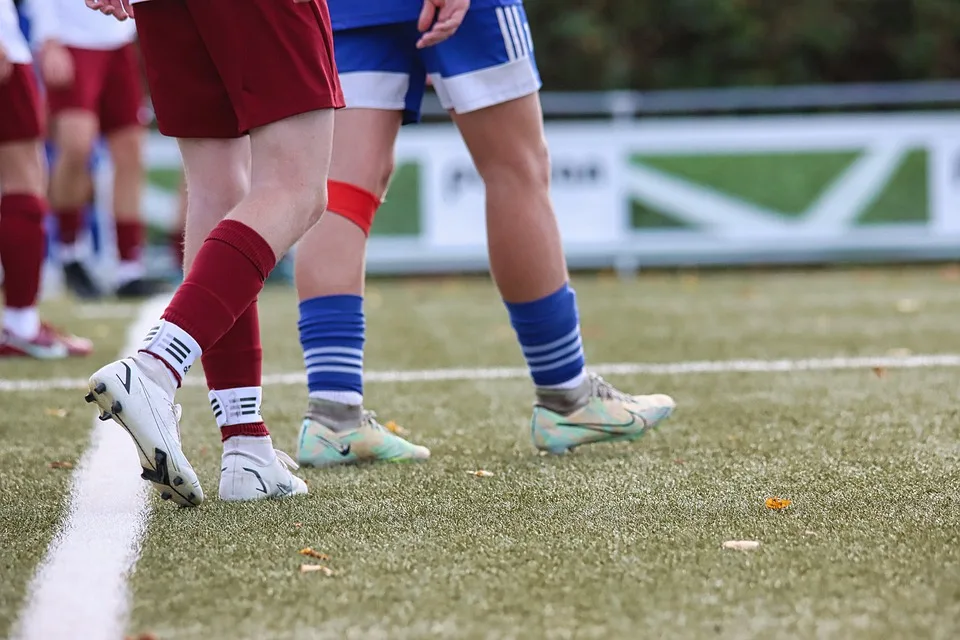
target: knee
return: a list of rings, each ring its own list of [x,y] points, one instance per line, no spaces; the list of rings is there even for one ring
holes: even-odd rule
[[[375,188],[371,189],[371,193],[383,199],[388,189],[391,180],[396,168],[394,157],[391,154],[385,158],[373,180],[371,180],[371,185]]]
[[[94,147],[94,140],[92,136],[87,136],[82,134],[75,136],[65,135],[60,137],[63,139],[57,141],[57,163],[72,170],[86,170]]]
[[[109,141],[110,154],[117,171],[132,171],[139,170],[142,166],[142,140],[139,130],[126,130],[112,135]]]
[[[512,149],[506,153],[501,152],[495,156],[478,160],[477,167],[487,189],[511,189],[518,188],[528,191],[533,190],[547,192],[550,186],[551,166],[549,153],[545,138],[540,137],[536,143]]]
[[[0,193],[42,195],[45,191],[45,173],[40,142],[29,142],[0,146]]]

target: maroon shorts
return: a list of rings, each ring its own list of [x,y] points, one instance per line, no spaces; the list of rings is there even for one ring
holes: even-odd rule
[[[41,110],[37,85],[32,66],[28,64],[15,64],[9,77],[0,83],[0,144],[41,138],[44,131],[43,114]]]
[[[74,82],[69,86],[57,88],[47,88],[47,102],[51,115],[55,116],[62,111],[74,109],[91,112],[98,117],[101,132],[107,134],[127,127],[142,124],[139,117],[143,99],[140,71],[135,44],[130,43],[118,49],[106,50],[96,50],[67,47],[74,64]]]
[[[135,4],[137,29],[159,130],[167,136],[183,138],[236,138],[256,128],[310,111],[342,107],[344,103],[335,64],[329,14],[325,0],[296,3],[292,0],[153,0]]]

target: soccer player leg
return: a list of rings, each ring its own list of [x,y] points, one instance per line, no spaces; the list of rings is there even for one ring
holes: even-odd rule
[[[429,457],[428,449],[412,444],[378,424],[373,413],[363,410],[363,351],[365,332],[363,305],[365,247],[370,227],[392,174],[394,144],[402,120],[415,121],[422,96],[424,72],[412,52],[416,34],[412,25],[388,25],[338,32],[335,36],[337,59],[347,108],[337,113],[328,194],[328,213],[300,240],[296,261],[296,280],[300,302],[300,336],[308,375],[309,403],[299,437],[298,461],[307,466],[324,467],[367,460],[417,460]]]
[[[67,288],[82,299],[95,299],[101,296],[100,287],[85,264],[78,241],[84,218],[84,212],[93,200],[94,186],[90,168],[91,155],[99,134],[98,103],[109,69],[110,52],[73,48],[47,42],[41,54],[41,69],[46,70],[45,77],[49,76],[49,57],[56,55],[71,63],[73,70],[72,79],[50,78],[47,83],[47,101],[51,117],[51,130],[55,151],[50,180],[50,203],[58,223],[59,255]]]
[[[216,72],[193,87],[200,96],[207,94],[212,79],[230,108],[222,112],[218,107],[202,111],[203,127],[181,106],[168,113],[167,130],[180,138],[223,137],[219,127],[223,115],[229,115],[238,133],[249,133],[251,150],[251,182],[249,191],[211,232],[198,250],[185,279],[164,315],[165,325],[196,341],[197,352],[210,350],[245,324],[254,329],[237,340],[256,333],[255,314],[250,310],[276,260],[314,223],[324,208],[334,109],[341,104],[325,7],[318,3],[256,2],[239,5],[223,0],[206,3],[180,3],[203,44],[202,48]],[[306,485],[289,471],[297,466],[287,455],[274,451],[262,422],[245,420],[223,427],[225,440],[219,496],[225,500],[245,500],[305,493]],[[245,391],[235,397],[243,418],[249,418],[249,394]],[[146,39],[142,16],[137,15],[142,45],[148,39],[158,44],[167,34],[159,32]],[[189,160],[186,169],[188,198],[194,185],[193,167]],[[238,29],[222,29],[222,17],[228,15]],[[188,230],[187,253],[191,251],[193,231]],[[216,388],[213,400],[221,399],[225,390]],[[183,370],[188,357],[181,363],[166,362]],[[158,105],[158,121],[163,131],[165,125]],[[194,143],[181,140],[182,150]]]
[[[106,141],[113,165],[113,193],[112,202],[119,262],[113,284],[116,295],[121,298],[141,298],[157,294],[170,288],[165,281],[146,277],[142,256],[144,241],[144,227],[140,206],[144,178],[143,151],[145,128],[140,120],[142,97],[139,66],[135,45],[129,44],[110,52],[110,74],[106,77],[98,102],[100,129]]]
[[[636,439],[672,413],[674,401],[665,395],[633,396],[621,392],[586,370],[575,294],[569,283],[559,230],[549,195],[550,167],[538,94],[540,83],[533,55],[533,45],[522,4],[469,12],[460,29],[450,40],[437,46],[429,64],[438,94],[459,128],[485,185],[489,250],[492,272],[503,299],[536,388],[537,400],[531,427],[535,447],[558,454],[587,443]]]
[[[0,262],[3,268],[3,285],[4,303],[0,341],[0,356],[21,356],[48,359],[87,355],[93,350],[90,341],[65,334],[42,322],[37,308],[44,255],[44,232],[43,221],[46,210],[44,196],[46,174],[41,140],[42,128],[40,106],[32,68],[28,65],[17,64],[9,77],[0,83]]]

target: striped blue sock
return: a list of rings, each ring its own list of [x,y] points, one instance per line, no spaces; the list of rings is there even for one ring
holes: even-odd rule
[[[559,290],[543,298],[531,302],[517,303],[505,302],[512,325],[515,330],[536,387],[574,388],[583,380],[585,363],[580,331],[575,292],[565,283]]]
[[[365,324],[362,297],[351,295],[335,295],[318,297],[302,301],[299,306],[299,333],[307,372],[310,397],[353,405],[361,405],[363,394],[363,349],[365,337]]]

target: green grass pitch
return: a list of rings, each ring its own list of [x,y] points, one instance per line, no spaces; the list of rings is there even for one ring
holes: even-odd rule
[[[140,558],[131,577],[130,634],[152,633],[158,640],[365,638],[960,638],[960,425],[958,369],[942,368],[609,376],[624,390],[670,392],[678,401],[678,412],[657,432],[632,445],[598,445],[559,459],[536,456],[528,439],[531,387],[526,379],[369,383],[368,407],[404,426],[434,453],[431,462],[416,466],[373,466],[302,472],[311,489],[308,497],[264,504],[226,505],[216,499],[220,441],[202,387],[183,389],[185,449],[212,499],[197,510],[178,510],[156,498]],[[645,274],[625,281],[602,275],[575,277],[589,362],[668,362],[960,353],[960,285],[955,270],[939,268]],[[89,442],[92,414],[79,391],[0,391],[0,634],[10,632],[23,605],[28,584],[64,515],[73,469]],[[368,370],[522,366],[504,311],[486,278],[372,281],[368,293]],[[136,311],[134,306],[92,307],[54,300],[45,306],[49,318],[98,341],[94,358],[64,363],[0,362],[0,381],[81,378],[118,353]],[[273,287],[261,297],[267,373],[300,372],[293,291]],[[300,384],[267,387],[263,411],[279,448],[292,453],[307,392]],[[328,554],[333,575],[299,573],[304,546]],[[749,552],[722,549],[726,540],[757,540],[761,547]],[[766,509],[764,500],[775,495],[792,501],[782,512]]]

